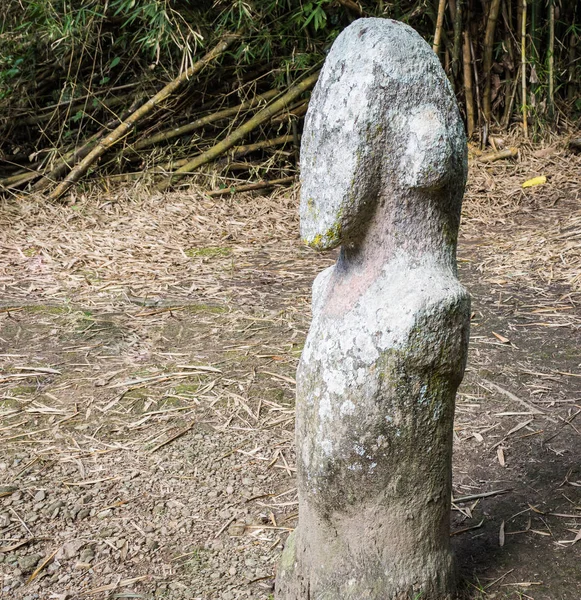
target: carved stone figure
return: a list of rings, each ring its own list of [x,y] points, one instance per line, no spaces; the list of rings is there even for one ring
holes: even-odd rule
[[[299,504],[298,527],[288,540],[277,572],[276,600],[444,600],[453,596],[455,581],[454,561],[449,546],[452,435],[455,395],[464,373],[469,330],[469,295],[457,280],[456,245],[467,168],[465,135],[454,94],[435,54],[416,32],[400,22],[375,18],[358,20],[340,34],[329,53],[310,102],[301,149],[301,235],[308,245],[323,250],[342,245],[337,263],[317,276],[313,288],[313,319],[297,374],[297,409],[296,440]]]

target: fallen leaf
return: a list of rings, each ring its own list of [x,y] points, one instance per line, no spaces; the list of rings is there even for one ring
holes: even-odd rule
[[[497,456],[499,463],[501,467],[505,467],[505,458],[503,450],[501,447],[498,447],[497,450]]]
[[[509,344],[510,342],[511,341],[507,338],[493,331],[492,330],[492,334],[502,343],[505,344]]]
[[[4,497],[9,496],[18,490],[18,488],[14,486],[6,485],[1,485],[0,488],[0,498]]]
[[[526,181],[522,184],[522,188],[525,188],[532,187],[544,184],[547,182],[547,177],[543,175],[541,176],[535,177]]]
[[[8,546],[0,546],[0,553],[6,553],[11,552],[33,541],[34,541],[35,538],[29,538]]]

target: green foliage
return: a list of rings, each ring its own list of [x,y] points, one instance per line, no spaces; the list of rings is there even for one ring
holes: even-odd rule
[[[302,7],[302,15],[303,19],[302,28],[306,28],[312,20],[315,32],[325,28],[327,17],[322,5],[328,2],[325,0],[320,0],[317,2],[309,2]]]
[[[0,113],[5,117],[0,126],[0,153],[33,155],[45,148],[69,147],[97,132],[109,119],[127,110],[136,97],[147,97],[193,64],[226,33],[238,32],[243,35],[183,93],[190,98],[173,99],[163,119],[173,110],[184,121],[193,104],[200,107],[225,89],[229,106],[238,102],[230,92],[238,93],[238,100],[274,88],[285,88],[304,74],[318,68],[337,35],[357,17],[357,10],[351,10],[336,0],[3,0],[0,22]],[[495,81],[493,111],[498,122],[504,111],[518,123],[520,106],[527,103],[533,131],[542,131],[554,112],[546,108],[549,88],[548,49],[549,32],[546,8],[539,11],[535,54],[530,51],[532,36],[528,36],[527,57],[528,97],[523,100],[516,84],[520,52],[519,33],[516,29],[517,0],[507,0],[506,5],[513,8],[497,22],[493,66]],[[568,110],[581,112],[579,42],[575,51],[569,48],[581,37],[578,3],[559,3],[555,19],[554,72],[551,83],[557,100],[567,100]],[[398,19],[414,27],[429,43],[433,40],[438,0],[356,0],[365,15]],[[482,88],[481,38],[486,22],[490,0],[479,3],[458,3],[464,7],[464,28],[471,23],[475,57],[473,65]],[[441,55],[463,107],[463,69],[449,67],[454,54],[454,23],[446,10]]]
[[[7,0],[6,16],[0,27],[0,100],[10,95],[21,84],[29,86],[49,64],[54,75],[65,81],[49,101],[63,101],[104,87],[122,84],[154,67],[167,72],[165,79],[174,78],[179,71],[195,62],[200,51],[213,45],[218,37],[227,32],[242,31],[246,33],[245,42],[233,47],[226,60],[233,60],[239,73],[250,65],[279,61],[280,67],[275,71],[273,84],[283,84],[321,61],[325,50],[349,20],[346,10],[330,0],[268,0],[264,1],[236,0],[86,0]],[[26,76],[22,77],[24,64]]]
[[[152,61],[170,72],[178,70],[185,60],[192,62],[203,37],[195,24],[200,20],[190,19],[195,0],[104,0],[7,0],[6,15],[0,26],[0,58],[0,98],[10,94],[14,86],[11,80],[21,72],[19,66],[24,62],[29,81],[34,78],[35,70],[51,62],[74,87],[83,68],[91,69],[92,80],[99,85],[115,84],[126,75],[129,69],[139,71]],[[60,99],[68,99],[66,93]]]
[[[24,57],[15,58],[12,56],[6,56],[2,57],[0,54],[0,100],[5,98],[11,94],[13,90],[13,85],[19,75],[21,75],[21,71],[24,61]]]

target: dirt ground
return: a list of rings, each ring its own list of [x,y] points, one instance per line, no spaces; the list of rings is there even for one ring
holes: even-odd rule
[[[294,375],[309,322],[310,285],[315,274],[335,259],[304,248],[298,239],[297,190],[212,200],[192,190],[152,196],[143,190],[115,189],[86,197],[79,194],[69,206],[47,206],[35,198],[5,200],[0,207],[0,597],[9,599],[146,598],[229,600],[271,598],[275,565],[287,534],[296,524],[293,433]],[[522,145],[519,161],[472,165],[459,247],[460,277],[474,297],[469,367],[457,400],[452,541],[460,563],[462,598],[480,599],[578,600],[581,596],[581,498],[581,159],[557,144],[540,149]],[[522,182],[542,173],[550,177],[547,184],[523,190]]]

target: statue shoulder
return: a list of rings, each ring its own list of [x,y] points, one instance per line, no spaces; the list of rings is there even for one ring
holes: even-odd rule
[[[313,283],[312,290],[312,311],[313,315],[317,314],[321,310],[327,295],[329,281],[335,269],[335,265],[332,265],[318,274]]]

